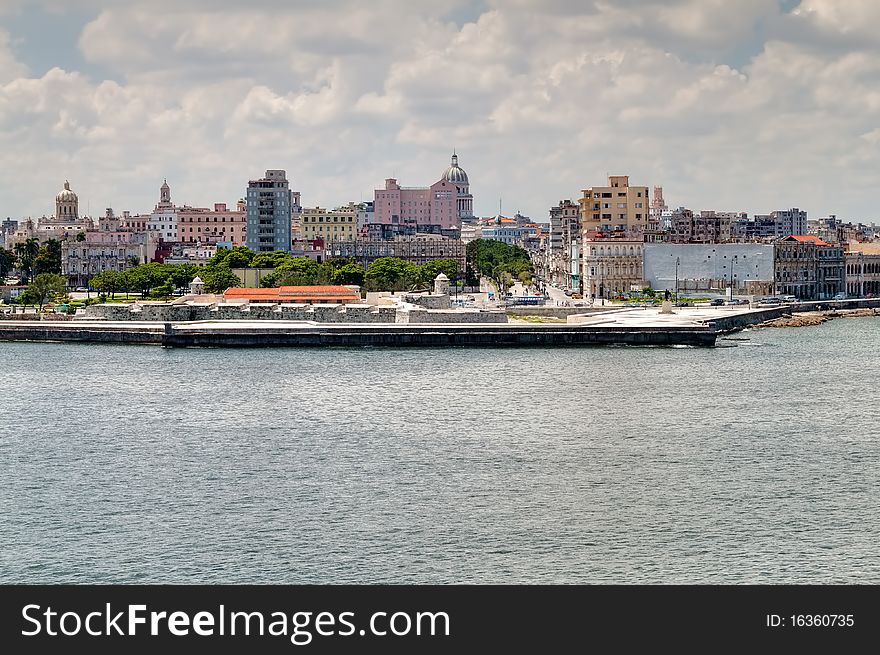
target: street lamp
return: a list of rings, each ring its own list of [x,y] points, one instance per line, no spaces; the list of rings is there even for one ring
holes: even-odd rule
[[[731,291],[730,292],[730,296],[732,300],[734,292],[734,267],[737,262],[738,255],[734,255],[731,264],[730,287]]]

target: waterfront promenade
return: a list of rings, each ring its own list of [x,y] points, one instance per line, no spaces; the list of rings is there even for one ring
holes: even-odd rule
[[[822,310],[846,310],[879,307],[880,299],[867,300],[831,301],[754,308],[740,305],[717,307],[681,307],[666,315],[655,307],[610,308],[605,312],[569,316],[565,324],[508,323],[504,324],[440,323],[326,323],[310,321],[264,320],[221,320],[176,322],[83,320],[0,320],[0,341],[120,343],[184,347],[353,346],[407,347],[578,346],[601,345],[670,346],[714,346],[717,336],[795,313]]]
[[[190,347],[341,346],[433,347],[452,346],[468,347],[517,346],[656,345],[713,346],[717,335],[706,325],[684,323],[672,326],[612,326],[483,324],[346,324],[301,321],[244,321],[224,320],[169,323],[125,321],[0,321],[0,340],[15,341],[118,343]]]

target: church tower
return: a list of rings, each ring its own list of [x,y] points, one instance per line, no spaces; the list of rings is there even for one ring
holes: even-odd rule
[[[171,195],[171,191],[166,178],[160,188],[160,201],[157,208],[172,208]]]

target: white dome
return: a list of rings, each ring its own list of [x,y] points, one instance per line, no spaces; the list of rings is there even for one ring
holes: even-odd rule
[[[74,202],[78,200],[77,194],[73,192],[70,188],[69,181],[65,181],[63,190],[59,192],[56,196],[56,200],[60,202]]]
[[[469,185],[468,177],[465,171],[458,166],[458,159],[456,154],[453,154],[450,165],[444,172],[443,179],[454,184]]]

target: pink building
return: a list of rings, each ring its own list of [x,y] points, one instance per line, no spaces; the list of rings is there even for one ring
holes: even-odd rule
[[[400,225],[414,228],[418,231],[427,226],[438,226],[442,229],[460,229],[462,218],[469,218],[473,216],[473,197],[470,193],[468,176],[458,165],[457,155],[453,154],[450,166],[445,170],[440,180],[429,187],[401,187],[394,178],[385,179],[385,189],[377,189],[374,193],[374,219],[376,223],[390,225]]]
[[[177,208],[177,219],[178,241],[185,243],[215,244],[219,242],[231,242],[233,246],[240,246],[245,245],[246,237],[246,213],[243,200],[239,202],[236,210],[227,209],[226,203],[215,203],[213,209],[188,207],[186,206]]]

